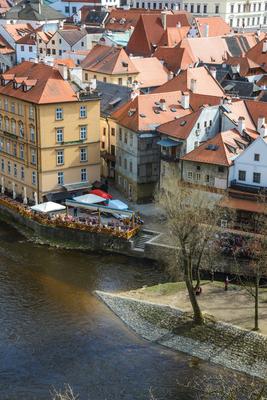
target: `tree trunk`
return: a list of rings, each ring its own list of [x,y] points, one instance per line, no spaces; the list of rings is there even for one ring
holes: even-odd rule
[[[190,261],[184,260],[184,278],[189,296],[189,297],[193,311],[194,317],[194,322],[199,325],[203,324],[204,320],[203,319],[202,313],[199,306],[198,302],[196,298],[195,291],[193,286],[192,275],[192,265]]]
[[[201,280],[200,275],[200,270],[199,266],[197,266],[196,271],[196,282],[195,289],[199,287],[200,287]]]
[[[258,324],[259,317],[258,313],[259,309],[259,280],[260,282],[259,276],[260,275],[256,274],[255,281],[255,305],[254,322],[254,330],[257,331],[259,330],[259,322]]]

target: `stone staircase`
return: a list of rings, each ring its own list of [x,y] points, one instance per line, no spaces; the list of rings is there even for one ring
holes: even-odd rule
[[[134,237],[133,242],[133,250],[135,251],[144,252],[146,242],[147,242],[157,235],[155,235],[155,233],[147,231],[140,231],[137,236]]]

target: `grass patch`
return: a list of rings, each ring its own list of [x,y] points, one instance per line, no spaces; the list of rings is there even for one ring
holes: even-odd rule
[[[172,282],[160,284],[148,287],[142,288],[142,293],[149,295],[162,295],[166,296],[169,295],[173,295],[178,292],[186,289],[186,285],[184,281],[180,281],[178,282]],[[211,281],[207,280],[201,282],[201,286],[205,286],[205,285],[209,284],[215,287],[222,288],[224,287],[224,282],[215,281],[212,283]],[[232,286],[233,289],[238,288],[239,290],[238,286]]]

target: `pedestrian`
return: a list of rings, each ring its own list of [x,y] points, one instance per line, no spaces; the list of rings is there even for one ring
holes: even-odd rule
[[[199,296],[202,292],[202,288],[199,286],[197,287],[195,292],[196,296]]]
[[[226,276],[225,280],[224,284],[225,282],[225,291],[227,291],[228,290],[229,280],[228,276]]]

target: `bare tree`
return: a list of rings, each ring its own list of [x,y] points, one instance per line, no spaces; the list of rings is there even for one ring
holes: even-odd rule
[[[78,400],[79,398],[79,396],[74,394],[73,390],[70,385],[65,384],[63,391],[59,390],[53,389],[52,393],[51,391],[52,400]]]
[[[180,182],[171,181],[167,189],[159,191],[156,196],[158,202],[165,212],[170,233],[170,239],[175,248],[175,260],[170,271],[175,279],[182,271],[193,311],[194,322],[197,324],[203,324],[203,316],[197,300],[193,278],[194,270],[197,275],[197,285],[200,285],[200,270],[213,252],[213,244],[215,233],[218,228],[218,223],[222,216],[220,209],[211,194],[184,185]]]

